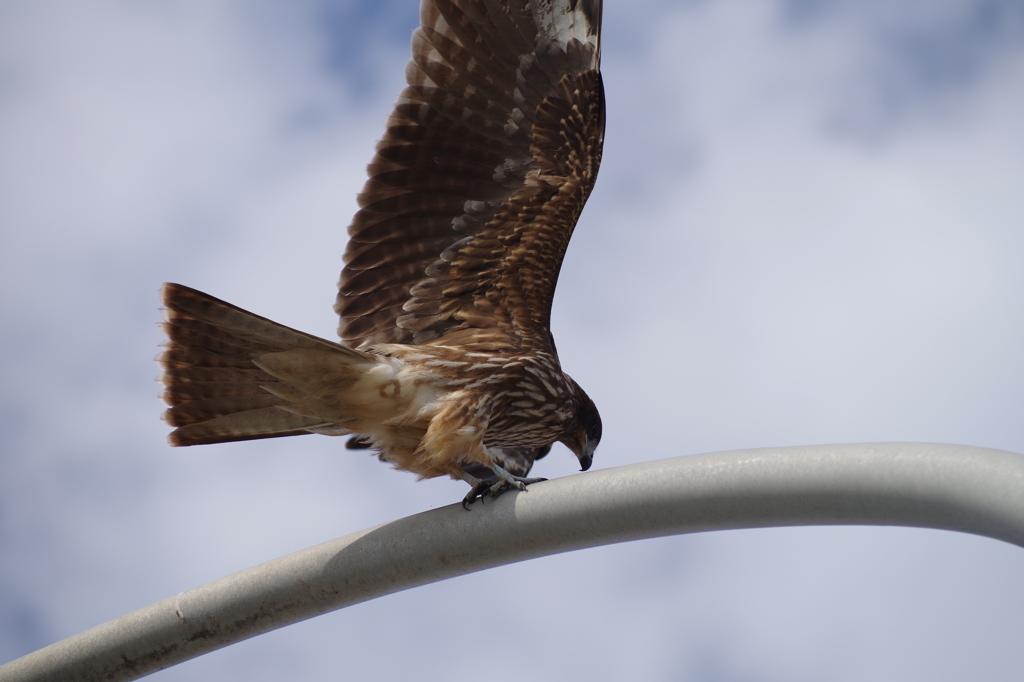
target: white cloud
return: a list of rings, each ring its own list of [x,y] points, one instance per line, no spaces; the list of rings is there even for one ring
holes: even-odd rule
[[[759,3],[740,0],[670,3],[639,1],[606,7],[604,63],[610,113],[604,170],[564,267],[554,319],[564,364],[600,405],[607,430],[597,466],[736,447],[889,439],[963,442],[1024,452],[1022,396],[1024,155],[1021,31],[1011,3],[982,2]],[[5,362],[0,439],[0,656],[9,658],[196,585],[307,545],[460,498],[462,485],[441,481],[421,483],[319,437],[170,451],[156,397],[157,289],[164,280],[182,281],[294,326],[329,337],[345,225],[388,108],[398,92],[407,46],[383,20],[409,21],[407,4],[333,7],[347,21],[325,33],[327,5],[172,2],[132,5],[110,1],[81,6],[43,2],[0,10],[0,301]],[[1015,679],[1013,647],[1021,632],[1020,550],[988,540],[928,531],[821,528],[723,533],[636,543],[535,561],[400,594],[288,628],[160,673],[153,679],[325,677],[446,679],[484,669],[492,679],[675,677],[700,680]],[[358,35],[373,35],[361,77],[330,57]],[[568,475],[574,464],[563,450],[541,462],[540,475]],[[492,594],[500,598],[492,614],[479,604]],[[984,12],[1004,12],[992,29]],[[508,662],[480,663],[489,652]]]

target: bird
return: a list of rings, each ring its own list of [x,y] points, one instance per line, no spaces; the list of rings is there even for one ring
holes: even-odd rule
[[[185,446],[307,434],[349,436],[348,448],[373,448],[382,460],[425,479],[446,476],[469,483],[463,506],[544,480],[527,476],[534,462],[560,441],[576,456],[583,472],[590,468],[603,429],[593,399],[562,369],[550,327],[552,300],[565,251],[598,174],[604,138],[605,102],[600,68],[601,0],[422,0],[406,81],[379,141],[351,224],[336,301],[341,342],[323,339],[285,326],[189,287],[167,282],[162,289],[167,340],[160,358],[170,445]]]

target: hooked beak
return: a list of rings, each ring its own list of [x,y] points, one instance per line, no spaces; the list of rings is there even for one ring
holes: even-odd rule
[[[588,438],[584,440],[584,445],[580,453],[577,454],[578,459],[581,466],[581,471],[586,471],[591,467],[593,460],[593,454],[597,444]]]

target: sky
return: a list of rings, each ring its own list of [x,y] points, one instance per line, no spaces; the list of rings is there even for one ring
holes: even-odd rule
[[[1024,5],[1006,0],[607,0],[602,61],[609,110],[603,167],[565,259],[552,320],[563,366],[596,400],[606,428],[594,469],[731,448],[913,440],[1024,450]],[[172,450],[158,397],[159,286],[179,281],[291,326],[331,339],[337,322],[331,307],[356,194],[402,80],[417,9],[413,0],[182,0],[65,2],[0,0],[0,661],[6,661],[200,584],[323,541],[462,499],[464,483],[420,481],[320,435]],[[990,539],[932,530],[828,527],[729,531],[627,543],[516,564],[385,597],[270,633],[155,674],[152,680],[451,679],[468,674],[495,680],[644,679],[726,682],[1018,680],[1024,660],[1024,551]],[[575,473],[576,460],[559,446],[533,472],[551,478]]]

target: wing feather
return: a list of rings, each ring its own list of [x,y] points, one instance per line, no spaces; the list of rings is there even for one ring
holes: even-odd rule
[[[340,335],[349,345],[363,347],[379,343],[455,343],[493,349],[550,346],[549,322],[551,301],[563,257],[576,222],[596,179],[603,140],[604,102],[599,71],[601,0],[422,0],[421,27],[414,32],[407,81],[368,170],[370,176],[359,198],[360,210],[353,219],[336,309],[341,317]]]

